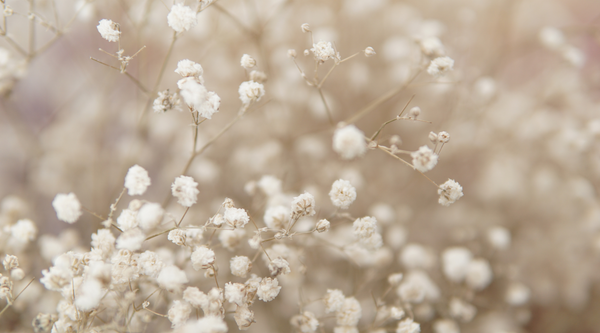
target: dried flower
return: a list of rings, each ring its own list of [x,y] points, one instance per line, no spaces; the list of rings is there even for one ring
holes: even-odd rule
[[[172,6],[170,13],[167,15],[168,25],[178,33],[189,30],[197,24],[196,12],[189,7],[184,5],[180,3],[177,3]]]
[[[240,99],[244,105],[248,105],[252,103],[260,100],[265,94],[265,90],[263,84],[253,81],[245,81],[240,84],[238,91]]]
[[[128,194],[131,196],[136,195],[140,195],[144,194],[147,188],[151,183],[148,173],[144,168],[138,165],[134,165],[129,169],[127,174],[125,178],[125,186],[128,190]]]
[[[57,194],[52,203],[52,205],[56,212],[59,220],[66,222],[71,224],[76,222],[81,215],[81,204],[73,192],[68,194]]]
[[[121,34],[119,25],[111,20],[103,19],[99,21],[97,29],[103,38],[110,42],[117,42],[119,39]]]
[[[330,198],[334,206],[338,207],[342,209],[347,209],[352,202],[356,199],[356,190],[348,180],[339,179],[334,182],[331,189],[329,193]]]
[[[246,277],[248,273],[252,267],[252,263],[250,259],[248,257],[244,256],[236,256],[230,259],[230,269],[232,274],[239,277]]]
[[[417,151],[411,153],[412,161],[414,168],[423,173],[428,171],[434,168],[437,163],[438,155],[433,152],[429,147],[425,146],[421,146]]]
[[[367,57],[371,57],[375,55],[376,55],[376,54],[375,50],[371,47],[367,47],[364,51],[365,56]]]
[[[256,64],[256,60],[249,55],[248,54],[244,54],[241,59],[240,62],[241,66],[246,69],[248,69],[253,68]]]
[[[333,138],[333,150],[339,154],[343,158],[349,160],[364,155],[367,149],[367,145],[364,137],[364,133],[353,125],[347,125],[347,126],[336,129]]]
[[[440,57],[433,59],[427,69],[427,73],[435,77],[439,77],[442,76],[453,69],[454,60],[446,56]]]
[[[185,207],[190,207],[197,202],[197,195],[199,194],[199,190],[197,189],[198,183],[196,183],[192,177],[186,176],[178,176],[175,180],[171,187],[173,196],[177,197],[179,204]]]
[[[316,211],[314,210],[315,204],[315,200],[313,195],[307,192],[306,192],[294,198],[292,202],[291,209],[293,218],[297,218],[305,216],[312,216],[316,214]]]
[[[455,202],[463,196],[462,188],[459,183],[451,179],[447,181],[439,187],[438,192],[440,196],[438,201],[441,205],[445,206],[449,206],[451,204]]]
[[[183,59],[178,62],[176,71],[174,72],[184,77],[194,77],[198,78],[202,76],[203,74],[203,69],[201,65],[192,61],[188,59]]]

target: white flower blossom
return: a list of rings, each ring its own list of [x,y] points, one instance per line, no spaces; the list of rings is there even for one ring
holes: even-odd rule
[[[124,185],[127,189],[130,196],[136,195],[140,195],[144,194],[147,188],[151,183],[151,181],[147,171],[142,167],[138,165],[133,165],[128,171],[125,178],[125,183]]]
[[[259,299],[265,302],[271,301],[276,298],[279,293],[281,289],[281,286],[279,286],[278,279],[268,277],[261,280],[260,284],[257,291],[257,295]]]
[[[215,261],[215,255],[214,251],[204,246],[199,246],[201,247],[196,248],[192,254],[191,259],[193,266],[195,270],[205,269],[211,266]]]
[[[252,263],[250,259],[248,257],[244,256],[236,256],[230,259],[230,269],[232,274],[239,277],[246,277],[248,273],[252,267]]]
[[[309,50],[312,51],[316,59],[321,62],[324,62],[329,59],[335,59],[336,55],[335,51],[332,46],[331,42],[327,42],[322,40],[312,45],[314,46]]]
[[[433,152],[428,146],[422,146],[416,151],[411,153],[412,161],[414,168],[423,173],[429,171],[434,168],[437,163],[438,159],[438,155]]]
[[[224,213],[223,217],[225,221],[230,227],[235,228],[243,228],[249,221],[249,217],[247,213],[244,209],[237,208],[231,207],[233,208],[227,208]]]
[[[72,224],[78,220],[82,213],[81,209],[81,205],[79,201],[74,193],[70,193],[68,194],[57,194],[52,203],[52,205],[56,212],[59,220]]]
[[[192,61],[188,59],[183,59],[178,62],[176,71],[174,72],[184,77],[201,77],[203,74],[203,69],[201,65]]]
[[[169,309],[168,314],[168,318],[172,324],[171,328],[177,328],[183,326],[188,319],[191,313],[192,307],[187,303],[179,300],[175,300]]]
[[[440,57],[433,59],[427,69],[427,73],[435,77],[440,77],[453,69],[454,60],[449,57],[445,56],[444,57]]]
[[[116,42],[119,40],[121,32],[120,31],[119,25],[111,20],[103,19],[99,21],[97,29],[103,38],[110,42]]]
[[[438,188],[438,193],[440,196],[438,201],[441,205],[445,206],[449,206],[451,204],[455,202],[463,196],[462,188],[459,183],[451,179],[448,180]]]
[[[253,68],[256,64],[256,60],[251,57],[250,55],[246,54],[244,54],[241,59],[240,62],[241,66],[246,69],[248,69]]]
[[[333,138],[333,150],[339,154],[344,159],[349,160],[364,155],[367,150],[367,145],[365,140],[364,133],[353,125],[347,125],[347,126],[336,129]]]
[[[315,200],[313,195],[307,192],[306,192],[294,198],[292,202],[291,209],[292,213],[296,218],[304,216],[312,216],[316,214],[316,211],[314,210],[315,204]]]
[[[331,189],[329,193],[330,198],[334,206],[344,209],[348,208],[356,198],[356,190],[349,181],[341,179],[334,181]]]
[[[180,3],[177,3],[172,6],[170,13],[167,15],[168,25],[177,32],[181,33],[181,32],[189,30],[197,24],[196,12],[189,7],[184,5]]]
[[[197,189],[198,183],[196,183],[192,177],[186,176],[178,176],[175,180],[171,188],[173,196],[177,197],[179,204],[185,207],[190,207],[197,202],[197,195],[199,194],[199,190]]]
[[[240,84],[238,91],[240,99],[244,105],[248,105],[253,102],[259,101],[265,94],[265,90],[263,84],[253,81],[245,81]]]

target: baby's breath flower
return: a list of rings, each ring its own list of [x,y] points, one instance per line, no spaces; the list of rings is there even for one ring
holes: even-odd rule
[[[177,245],[182,246],[186,244],[186,231],[185,231],[181,229],[174,229],[169,232],[168,235],[167,239]]]
[[[33,328],[36,333],[41,332],[45,332],[50,330],[54,324],[58,319],[57,315],[55,314],[50,314],[40,313],[33,319],[32,324]]]
[[[256,60],[249,55],[248,54],[244,54],[241,59],[240,62],[241,66],[246,69],[248,69],[253,68],[256,64]]]
[[[271,276],[275,277],[279,275],[286,275],[290,273],[290,269],[288,261],[280,257],[279,257],[270,261],[268,267],[271,274]]]
[[[157,113],[164,112],[178,108],[179,100],[177,93],[171,94],[168,89],[157,93],[158,97],[153,101],[153,111]]]
[[[82,213],[81,210],[81,204],[73,192],[68,194],[57,194],[52,203],[52,205],[56,212],[59,220],[72,224],[78,220]]]
[[[260,100],[265,94],[265,90],[263,84],[253,81],[245,81],[240,84],[238,91],[240,99],[244,105],[248,105],[252,103]]]
[[[438,139],[440,143],[445,143],[449,142],[450,138],[450,134],[449,133],[445,131],[442,131],[438,133]]]
[[[181,33],[181,32],[189,30],[197,24],[196,12],[189,7],[184,5],[180,3],[176,3],[178,4],[173,5],[170,12],[167,17],[168,25],[177,32]]]
[[[241,229],[237,229],[233,230],[222,230],[219,235],[219,241],[221,242],[222,246],[231,251],[235,250],[241,243],[246,234],[245,230]]]
[[[350,160],[351,159],[362,156],[367,150],[367,145],[364,137],[364,133],[353,125],[348,125],[344,127],[338,127],[335,132],[333,138],[333,150],[339,154],[344,159]]]
[[[111,42],[116,42],[119,40],[121,32],[120,31],[119,25],[111,20],[103,19],[99,21],[97,29],[103,38]]]
[[[234,318],[239,330],[244,330],[248,329],[250,325],[254,322],[254,313],[250,310],[249,310],[248,306],[238,306],[235,313]]]
[[[445,250],[442,255],[443,272],[447,279],[453,282],[458,283],[462,282],[466,276],[468,267],[472,259],[472,254],[467,248],[461,247],[453,247]]]
[[[352,202],[356,199],[356,190],[348,180],[339,179],[334,182],[331,189],[329,193],[330,198],[334,206],[338,207],[342,209],[347,209]]]
[[[263,219],[268,228],[273,229],[282,229],[288,222],[290,218],[290,210],[284,206],[278,205],[279,206],[270,207],[266,210]]]
[[[250,259],[248,257],[244,256],[236,256],[230,259],[230,269],[232,274],[239,277],[246,277],[246,276],[252,267],[252,263]]]
[[[335,51],[332,46],[331,42],[322,41],[318,41],[320,42],[313,44],[313,46],[311,49],[316,59],[321,62],[324,62],[329,59],[335,59],[336,55]]]
[[[416,106],[410,109],[408,114],[408,118],[415,120],[418,118],[421,113],[421,111],[420,107]]]
[[[229,282],[225,284],[224,291],[224,295],[226,300],[231,303],[236,304],[239,306],[244,306],[245,304],[246,286],[241,283],[235,283]]]
[[[256,70],[254,70],[250,72],[249,77],[251,81],[254,81],[259,83],[263,83],[267,81],[267,76],[264,72]]]
[[[330,228],[330,223],[329,221],[325,219],[321,219],[321,220],[317,222],[316,226],[316,230],[320,233],[328,231]]]
[[[35,224],[31,220],[27,219],[22,219],[10,227],[10,233],[13,240],[20,244],[26,244],[29,242],[34,240],[37,234],[37,228]]]
[[[319,325],[319,322],[314,313],[305,310],[302,314],[293,316],[290,321],[291,325],[299,331],[303,333],[311,333],[316,332]]]
[[[438,77],[442,76],[453,69],[454,60],[449,57],[445,56],[444,57],[440,57],[433,59],[427,69],[427,72],[434,77]]]
[[[211,266],[215,261],[215,255],[214,251],[204,246],[199,246],[201,247],[196,248],[192,254],[191,259],[193,266],[195,270],[205,269]]]
[[[293,217],[297,218],[305,216],[312,216],[316,214],[316,211],[314,210],[315,204],[315,200],[313,195],[307,192],[306,192],[294,198],[292,202],[291,209]]]
[[[311,32],[311,31],[310,27],[308,23],[304,23],[301,25],[301,29],[303,33]]]
[[[178,300],[174,300],[172,305],[169,309],[168,314],[168,318],[172,324],[171,328],[177,328],[183,326],[188,319],[192,310],[190,305],[188,303]]]
[[[183,59],[178,62],[176,71],[174,72],[184,77],[201,77],[203,74],[203,69],[201,65],[192,61],[188,59]]]
[[[396,329],[396,333],[417,333],[421,332],[420,326],[419,324],[414,322],[412,318],[406,318],[398,323],[398,325]]]
[[[278,285],[278,279],[268,277],[261,280],[260,284],[257,291],[257,295],[259,299],[265,302],[271,301],[276,298],[279,293],[282,287]]]
[[[145,236],[142,231],[138,228],[133,228],[123,233],[117,238],[116,245],[116,249],[126,249],[131,251],[135,251],[140,249],[144,240],[145,240]]]
[[[342,291],[338,289],[328,289],[323,299],[324,300],[326,309],[325,308],[326,313],[336,312],[342,307],[344,303],[345,297]]]
[[[156,203],[145,203],[140,209],[137,214],[136,218],[139,226],[143,231],[147,232],[155,228],[162,220],[164,213],[164,211],[161,205]]]
[[[123,209],[123,210],[117,219],[117,224],[122,231],[127,231],[131,229],[135,228],[138,226],[137,215],[135,211],[128,209]]]
[[[366,239],[370,237],[376,233],[377,229],[377,220],[373,217],[367,216],[362,218],[356,219],[353,224],[353,232],[356,237],[360,239]]]
[[[414,168],[423,173],[428,171],[434,168],[437,163],[438,155],[433,152],[428,146],[422,146],[416,151],[411,153],[412,161]]]
[[[195,307],[198,308],[202,307],[204,305],[205,307],[208,301],[207,296],[207,295],[201,291],[196,287],[187,287],[184,292],[183,295],[183,299],[190,304]]]
[[[244,209],[237,208],[228,208],[224,211],[223,217],[226,223],[233,228],[243,228],[249,221],[249,217],[247,213]]]
[[[376,53],[374,49],[372,48],[374,47],[367,47],[364,51],[365,56],[367,57],[371,57],[375,55],[376,55]]]
[[[204,118],[210,119],[214,113],[218,112],[220,105],[220,98],[216,93],[208,91],[196,78],[188,77],[178,81],[178,86],[180,89],[180,94],[187,105],[194,111],[198,112]]]
[[[428,37],[420,40],[419,43],[422,51],[426,56],[433,57],[439,57],[443,56],[445,52],[444,47],[441,41],[436,37]]]
[[[171,187],[173,196],[178,197],[178,203],[185,207],[190,207],[197,202],[197,195],[199,194],[199,190],[197,189],[198,183],[196,183],[192,177],[186,176],[178,176],[175,180]]]
[[[150,251],[146,251],[143,253],[141,253],[138,259],[138,264],[140,267],[141,273],[147,276],[155,278],[157,277],[164,266],[163,262],[160,258],[155,252]]]
[[[485,289],[491,282],[493,275],[491,267],[488,261],[484,259],[475,259],[470,262],[467,268],[465,280],[466,284],[472,289],[478,291]]]
[[[336,322],[338,326],[356,326],[362,315],[362,309],[360,304],[356,298],[352,297],[344,298],[342,305],[336,313]]]
[[[227,333],[228,329],[226,324],[222,318],[217,316],[209,315],[187,325],[184,331],[186,333]]]
[[[136,195],[140,195],[144,194],[147,188],[151,183],[148,173],[144,168],[138,165],[134,165],[129,169],[127,174],[125,178],[125,186],[128,190],[128,194],[131,196]]]
[[[177,266],[171,265],[163,268],[158,275],[157,280],[160,286],[171,292],[179,293],[183,287],[183,284],[188,283],[188,279],[184,271],[178,268]]]
[[[77,309],[81,311],[88,312],[99,307],[101,299],[105,296],[105,291],[100,281],[94,278],[89,278],[81,284],[78,293],[74,303]]]
[[[474,306],[454,296],[450,301],[449,306],[449,310],[450,316],[457,319],[462,322],[468,323],[474,318],[477,312],[477,308]]]
[[[455,202],[463,196],[462,188],[459,183],[451,179],[447,181],[439,187],[438,192],[440,196],[438,201],[441,205],[445,206],[449,206],[451,204]]]

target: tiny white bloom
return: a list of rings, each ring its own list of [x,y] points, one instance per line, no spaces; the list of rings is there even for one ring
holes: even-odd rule
[[[196,183],[192,177],[186,176],[178,176],[175,180],[171,187],[173,196],[178,197],[178,203],[185,207],[190,207],[197,202],[197,195],[199,194],[199,190],[197,189],[198,183]]]
[[[350,204],[355,201],[357,195],[356,190],[349,181],[341,179],[334,181],[331,189],[329,193],[330,198],[334,206],[344,209],[348,208]]]
[[[248,69],[253,68],[256,64],[256,60],[249,55],[248,54],[244,54],[241,59],[240,62],[242,67],[246,69]]]
[[[353,125],[349,125],[344,127],[336,129],[333,138],[333,150],[339,154],[344,159],[349,160],[364,155],[367,149],[367,145],[364,137],[364,133]]]
[[[422,146],[416,151],[411,153],[412,161],[414,168],[423,173],[428,171],[434,168],[437,163],[438,159],[438,155],[433,152],[428,146]]]
[[[177,32],[181,33],[181,32],[189,30],[197,24],[196,12],[189,7],[184,5],[180,3],[176,3],[178,4],[173,5],[170,12],[167,17],[168,25],[172,28]]]
[[[99,21],[97,28],[102,37],[108,41],[112,42],[116,42],[119,40],[121,32],[120,31],[119,25],[111,20],[103,19]]]
[[[454,64],[454,60],[449,57],[445,56],[443,57],[439,57],[432,60],[428,68],[427,67],[427,72],[434,77],[438,77],[442,76],[453,69]]]
[[[253,102],[259,101],[265,94],[265,90],[263,84],[253,81],[245,81],[240,84],[238,91],[240,99],[245,106]]]
[[[52,205],[56,212],[59,220],[66,222],[71,224],[76,222],[81,215],[81,205],[79,201],[74,193],[70,193],[68,194],[57,194],[52,203]]]
[[[201,65],[192,61],[188,59],[184,59],[179,61],[177,65],[177,70],[176,68],[175,73],[179,74],[184,77],[201,77],[203,74],[203,69]]]
[[[462,188],[459,183],[451,179],[447,181],[439,187],[438,192],[440,196],[438,201],[441,205],[445,206],[449,206],[451,204],[455,202],[463,196]]]
[[[136,195],[140,195],[144,194],[147,188],[151,183],[148,173],[144,168],[138,165],[134,165],[129,169],[127,174],[125,178],[125,186],[128,190],[128,194],[131,196]]]

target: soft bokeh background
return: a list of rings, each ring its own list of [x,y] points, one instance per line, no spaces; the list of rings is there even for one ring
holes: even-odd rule
[[[32,219],[39,229],[38,239],[19,256],[30,277],[41,277],[41,270],[51,266],[48,256],[38,256],[40,235],[62,236],[56,253],[78,248],[88,252],[90,235],[100,227],[100,220],[87,213],[73,226],[59,221],[50,203],[57,193],[74,192],[86,208],[104,215],[121,190],[127,169],[136,163],[148,170],[153,183],[142,199],[161,203],[170,196],[170,183],[180,174],[193,146],[189,112],[152,113],[151,102],[157,96],[144,92],[120,72],[93,61],[90,57],[118,67],[117,61],[98,49],[114,53],[118,46],[101,38],[95,27],[102,17],[121,24],[121,46],[129,55],[146,46],[130,63],[127,71],[150,91],[177,90],[176,62],[185,58],[202,64],[206,87],[221,96],[221,111],[200,126],[200,145],[216,134],[239,112],[238,85],[247,79],[247,73],[238,63],[245,52],[257,59],[257,69],[267,73],[264,99],[194,161],[188,173],[201,185],[198,201],[185,218],[188,224],[202,225],[227,197],[231,198],[260,224],[265,210],[265,199],[244,192],[245,184],[271,174],[282,180],[284,191],[297,194],[308,191],[316,196],[318,216],[327,217],[335,210],[327,195],[335,179],[350,179],[359,196],[348,212],[355,217],[374,215],[379,221],[386,251],[381,261],[357,269],[335,251],[306,240],[292,243],[307,273],[289,278],[276,302],[256,304],[256,322],[249,331],[275,332],[290,331],[289,318],[298,312],[298,294],[308,299],[321,298],[326,288],[353,290],[363,306],[363,318],[373,318],[372,292],[380,296],[388,273],[410,271],[400,257],[407,244],[419,244],[431,255],[432,263],[422,265],[442,291],[433,318],[448,316],[445,306],[452,295],[469,299],[479,309],[474,321],[460,325],[462,332],[600,332],[600,205],[598,198],[600,175],[600,2],[589,0],[371,0],[319,1],[220,0],[199,14],[197,26],[179,36],[165,64],[164,76],[156,83],[174,33],[165,20],[172,3],[152,0],[92,1],[5,1],[15,12],[8,18],[7,37],[0,38],[0,198],[5,198],[1,225],[8,226],[23,216]],[[335,123],[346,120],[374,100],[398,88],[398,93],[354,123],[369,136],[385,121],[395,117],[413,95],[410,107],[419,106],[426,122],[394,122],[381,133],[382,143],[387,145],[392,134],[401,137],[400,149],[412,150],[429,143],[428,132],[448,131],[452,137],[441,153],[438,165],[427,175],[438,183],[455,178],[463,187],[465,196],[449,208],[437,204],[437,189],[420,174],[378,150],[370,150],[362,159],[344,161],[331,149],[333,130],[316,88],[307,86],[287,51],[296,48],[298,63],[311,77],[315,60],[301,53],[312,47],[311,36],[301,31],[301,23],[309,23],[315,40],[331,41],[343,58],[360,51],[359,55],[336,68],[322,87]],[[449,246],[464,246],[491,263],[494,273],[492,285],[476,294],[443,279],[439,254]],[[30,288],[37,291],[0,317],[2,331],[31,332],[29,324],[37,312],[54,312],[55,302],[37,281]],[[439,80],[421,70],[428,60],[421,53],[417,39],[437,36],[455,63],[453,71]],[[503,298],[511,282],[524,283],[531,291],[531,299],[522,306],[510,307]],[[495,250],[488,240],[489,230],[500,225],[510,231],[512,240],[509,249]],[[557,50],[544,45],[539,36],[544,27],[558,28],[564,35],[565,43]],[[184,210],[172,200],[166,211],[179,218]],[[10,212],[10,198],[18,197],[26,207]],[[176,247],[163,237],[147,247]],[[156,331],[168,331],[168,320],[159,318]],[[378,55],[367,58],[361,52],[371,45]],[[431,332],[431,321],[421,320],[423,332]],[[320,78],[328,71],[331,60],[320,68]],[[132,198],[125,198],[119,207],[123,209]],[[28,19],[32,2],[35,20]],[[200,285],[212,283],[199,275]],[[333,323],[325,324],[325,331],[332,331]],[[12,251],[0,245],[0,254]],[[342,229],[331,238],[344,236]],[[221,249],[224,258],[233,254]]]

